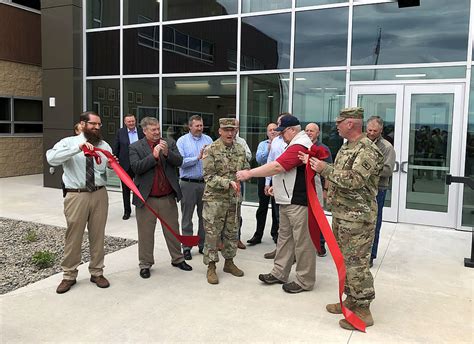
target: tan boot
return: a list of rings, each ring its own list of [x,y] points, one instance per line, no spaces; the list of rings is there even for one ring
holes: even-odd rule
[[[215,262],[209,262],[207,273],[207,280],[209,284],[217,284],[219,283],[218,278],[216,272],[216,267]]]
[[[224,272],[231,273],[233,276],[240,277],[244,276],[244,272],[241,270],[234,264],[233,259],[226,259],[225,262],[223,270]]]
[[[328,304],[326,305],[326,309],[329,313],[336,314],[342,314],[342,311],[340,303],[336,303],[334,304]],[[350,309],[351,311],[354,306],[355,306],[354,302],[351,297],[346,297],[346,298],[343,302],[343,303],[345,307]]]
[[[361,320],[365,322],[366,326],[366,327],[373,326],[374,322],[371,312],[369,307],[353,307],[355,308],[351,309]],[[340,326],[345,329],[350,330],[355,330],[355,329],[347,320],[343,319],[339,321]]]

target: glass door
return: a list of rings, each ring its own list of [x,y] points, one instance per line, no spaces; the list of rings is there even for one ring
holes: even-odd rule
[[[383,217],[384,221],[403,222],[448,227],[456,227],[457,204],[459,188],[458,184],[445,185],[445,174],[459,175],[460,170],[461,148],[463,86],[455,84],[421,85],[398,85],[351,86],[351,103],[365,108],[365,119],[373,115],[379,115],[385,122],[383,136],[393,144],[396,152],[396,164],[392,178],[391,188],[387,194]]]

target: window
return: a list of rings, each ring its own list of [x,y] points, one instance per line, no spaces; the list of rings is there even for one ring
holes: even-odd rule
[[[11,2],[19,5],[31,8],[38,10],[42,9],[41,8],[40,0],[12,0]]]
[[[35,99],[28,99],[8,97],[2,97],[0,100],[0,134],[37,134],[43,132],[42,101]]]

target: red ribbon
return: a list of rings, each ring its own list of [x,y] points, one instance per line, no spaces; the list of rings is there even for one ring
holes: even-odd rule
[[[168,225],[152,207],[148,205],[136,186],[133,181],[123,168],[119,164],[116,159],[109,151],[98,148],[94,148],[94,150],[90,150],[84,145],[82,149],[85,156],[93,156],[97,164],[100,164],[102,160],[100,156],[97,152],[100,152],[105,155],[109,163],[120,179],[124,184],[128,186],[133,193],[139,197],[139,198],[144,204],[160,221],[164,225],[167,230],[171,232],[174,237],[184,245],[190,247],[198,245],[200,239],[199,236],[184,236],[177,233]]]
[[[321,231],[327,243],[337,269],[339,281],[339,298],[342,312],[346,320],[355,328],[365,333],[366,324],[354,313],[344,306],[342,299],[346,275],[346,269],[343,256],[340,250],[333,233],[317,197],[314,178],[316,173],[310,166],[309,161],[306,165],[306,183],[308,203],[308,223],[310,235],[314,245],[319,253],[321,251],[320,242]],[[320,146],[313,145],[306,153],[311,157],[315,157],[322,160],[329,156],[329,152],[324,148]]]

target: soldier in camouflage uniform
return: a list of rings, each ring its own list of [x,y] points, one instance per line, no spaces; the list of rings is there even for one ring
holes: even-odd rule
[[[377,213],[376,197],[378,190],[379,174],[383,167],[383,155],[374,143],[362,133],[363,116],[364,110],[358,106],[341,110],[340,116],[335,119],[339,135],[347,140],[340,149],[333,164],[328,164],[315,158],[310,159],[311,168],[329,181],[328,202],[333,218],[332,229],[345,260],[346,270],[345,293],[347,297],[344,302],[345,306],[355,313],[369,326],[373,325],[373,320],[369,307],[375,296],[373,277],[369,269],[369,263],[374,236]],[[328,312],[336,314],[342,314],[340,303],[326,305]],[[355,329],[343,318],[339,323],[341,327],[351,330]]]
[[[205,233],[204,255],[203,262],[208,266],[207,279],[210,284],[217,284],[216,264],[219,260],[217,246],[222,234],[224,247],[221,253],[225,260],[224,271],[238,277],[245,275],[233,262],[237,248],[237,236],[239,221],[237,211],[242,200],[240,189],[240,183],[236,181],[235,175],[238,170],[249,168],[244,149],[241,145],[234,142],[234,138],[237,128],[235,118],[221,118],[219,122],[219,138],[206,148],[203,154],[203,175],[206,184],[203,199],[203,214]]]

